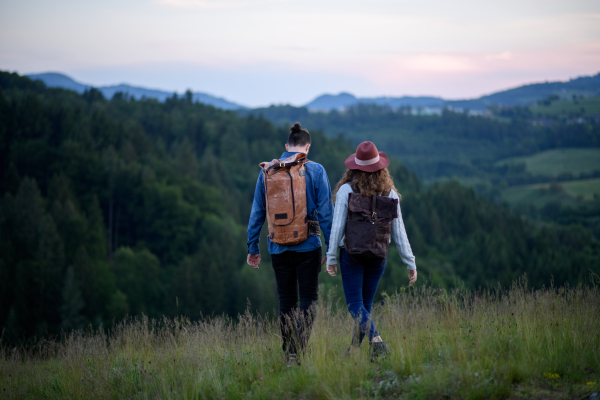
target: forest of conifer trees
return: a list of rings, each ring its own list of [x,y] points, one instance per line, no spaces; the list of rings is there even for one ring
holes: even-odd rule
[[[5,343],[35,336],[55,335],[64,330],[103,325],[108,327],[126,315],[170,316],[185,315],[193,319],[223,313],[234,317],[245,310],[249,299],[253,311],[270,312],[277,306],[274,280],[264,240],[260,240],[264,266],[257,272],[246,265],[246,227],[260,162],[280,156],[287,137],[287,126],[276,126],[262,117],[244,116],[192,102],[190,98],[174,96],[163,103],[153,100],[134,100],[120,93],[107,100],[94,88],[81,95],[67,90],[46,88],[41,82],[0,71],[0,325]],[[422,282],[445,287],[463,283],[470,286],[507,285],[526,272],[531,286],[582,282],[591,271],[600,273],[600,243],[583,227],[540,226],[454,182],[424,187],[416,175],[394,158],[390,170],[403,197],[402,210]],[[302,123],[312,134],[310,158],[326,167],[332,187],[343,174],[345,158],[355,150],[344,137],[332,138]],[[392,293],[406,282],[406,270],[393,250],[380,289]],[[322,274],[321,282],[327,287],[341,284]]]

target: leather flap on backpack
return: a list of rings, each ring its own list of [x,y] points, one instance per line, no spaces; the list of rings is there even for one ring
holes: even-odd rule
[[[274,163],[279,163],[280,160],[276,159],[274,159],[270,162],[266,162],[266,161],[259,164],[259,167],[263,170],[267,170],[270,166],[276,164]]]
[[[398,217],[398,199],[382,196],[377,196],[375,209],[378,218],[391,219]],[[355,193],[350,193],[349,195],[348,208],[349,212],[356,213],[360,213],[371,216],[373,209],[373,203],[372,196],[362,196]]]

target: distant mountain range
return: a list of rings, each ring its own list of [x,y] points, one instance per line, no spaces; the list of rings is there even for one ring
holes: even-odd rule
[[[337,95],[325,94],[318,97],[304,106],[310,111],[322,111],[341,110],[347,107],[361,103],[382,105],[397,109],[404,106],[409,106],[414,109],[433,110],[440,110],[445,107],[468,110],[481,111],[492,105],[506,106],[529,105],[546,98],[551,95],[557,95],[563,98],[570,98],[574,95],[581,96],[600,96],[600,73],[593,76],[580,77],[564,82],[560,81],[530,84],[480,97],[476,99],[456,100],[447,100],[440,97],[421,96],[360,98],[348,93],[343,92]],[[106,97],[110,99],[117,92],[127,93],[137,99],[144,98],[152,98],[162,101],[173,96],[172,92],[144,88],[123,84],[117,85],[96,87]],[[92,85],[82,84],[63,74],[57,73],[28,74],[31,79],[38,79],[44,82],[48,87],[59,87],[76,91],[80,93],[92,87]],[[192,96],[193,100],[227,110],[244,110],[248,108],[225,99],[196,91]]]
[[[173,92],[164,91],[133,86],[125,84],[95,87],[108,99],[113,97],[115,93],[120,92],[128,94],[136,99],[147,98],[151,98],[156,99],[162,102],[168,98],[173,97]],[[58,87],[71,90],[81,93],[95,86],[80,83],[63,74],[57,73],[43,73],[39,74],[26,75],[31,79],[43,81],[48,87]],[[226,110],[232,110],[245,109],[246,107],[230,101],[204,93],[196,92],[192,95],[192,100]]]
[[[308,103],[305,107],[312,111],[328,111],[336,109],[340,110],[350,106],[362,103],[369,104],[387,105],[395,109],[405,106],[417,108],[440,109],[446,107],[451,107],[456,109],[485,110],[489,105],[523,106],[531,104],[555,94],[563,98],[569,98],[573,95],[582,96],[600,96],[600,73],[593,76],[575,78],[565,82],[549,82],[526,85],[480,97],[476,99],[458,100],[446,100],[440,97],[392,97],[358,98],[348,93],[341,93],[337,95],[325,94]]]

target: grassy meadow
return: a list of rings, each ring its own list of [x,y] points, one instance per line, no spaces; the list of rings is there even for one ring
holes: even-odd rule
[[[574,196],[581,196],[585,200],[593,200],[596,194],[600,196],[600,179],[590,179],[586,180],[580,180],[561,183],[566,192]]]
[[[308,353],[299,367],[288,368],[284,362],[276,320],[271,316],[258,317],[248,312],[235,321],[219,317],[196,321],[181,318],[156,321],[145,318],[125,320],[112,331],[78,331],[67,334],[59,340],[43,340],[22,348],[2,346],[0,354],[0,392],[3,399],[105,399],[110,398],[151,399],[227,399],[254,398],[258,399],[443,398],[479,399],[488,398],[582,398],[596,392],[600,383],[600,289],[598,282],[582,286],[531,290],[522,282],[507,290],[484,290],[474,293],[463,288],[448,292],[431,288],[404,288],[375,307],[374,318],[380,332],[392,350],[391,356],[371,363],[366,344],[356,354],[345,356],[354,324],[343,307],[337,308],[322,295]]]
[[[563,205],[575,205],[582,201],[592,201],[600,195],[600,179],[587,179],[556,183],[546,183],[526,185],[521,185],[508,188],[502,191],[502,196],[503,200],[510,204],[516,205],[521,204],[532,204],[538,208],[542,207],[550,202],[557,202]]]
[[[534,175],[539,175],[552,177],[556,177],[562,174],[571,173],[574,177],[584,173],[590,173],[600,170],[600,149],[596,148],[565,148],[563,149],[557,149],[540,152],[529,156],[508,158],[497,162],[496,165],[517,164],[525,164],[527,170]]]
[[[550,105],[539,105],[531,106],[531,110],[534,115],[554,117],[566,117],[574,115],[600,115],[600,97],[590,97],[574,100],[565,100],[552,102]]]

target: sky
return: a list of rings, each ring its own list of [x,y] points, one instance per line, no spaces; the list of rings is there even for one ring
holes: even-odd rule
[[[273,104],[303,105],[323,93],[349,92],[359,97],[416,95],[433,95],[451,99],[472,98],[528,83],[568,79],[600,72],[600,0],[514,0],[492,1],[470,0],[303,0],[102,0],[1,0],[0,5],[0,69],[21,73],[62,72],[81,82],[99,86],[120,83],[178,92],[188,89],[211,94],[251,107]]]

